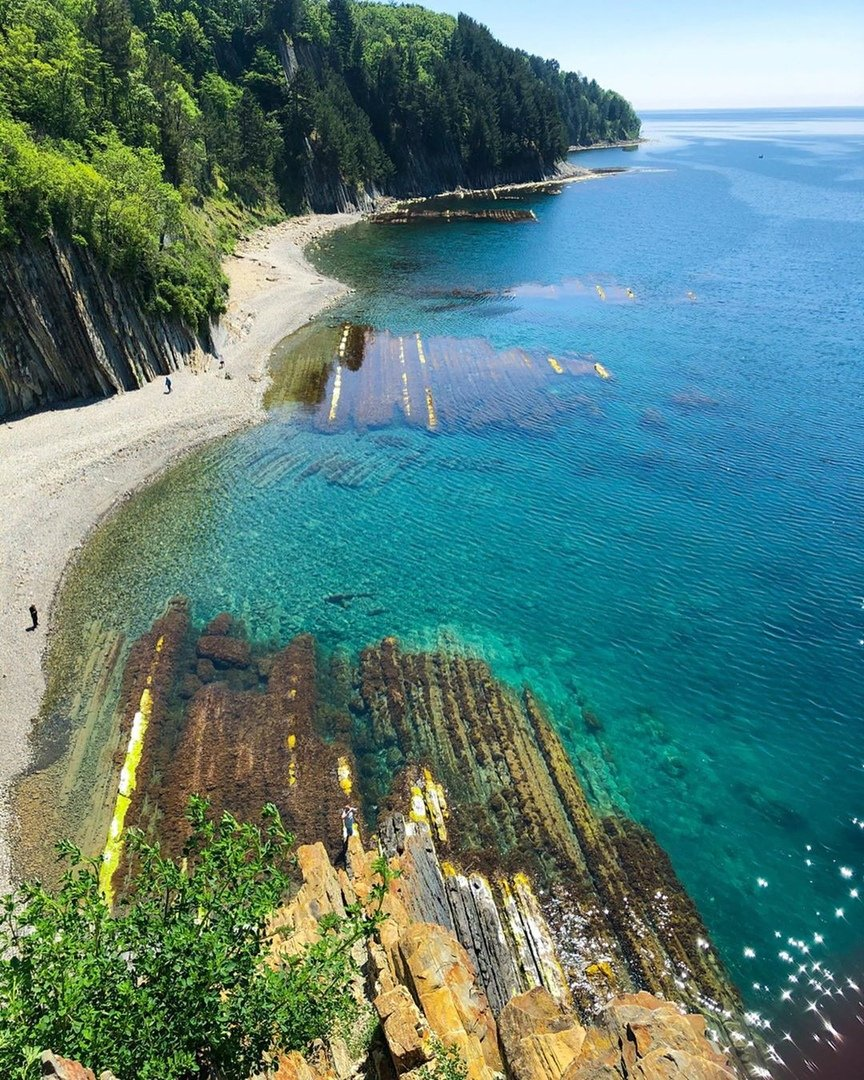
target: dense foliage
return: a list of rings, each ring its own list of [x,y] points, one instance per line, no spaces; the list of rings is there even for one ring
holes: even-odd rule
[[[639,122],[626,100],[579,75],[560,71],[557,64],[503,46],[484,28],[462,14],[456,19],[413,5],[399,6],[343,0],[0,0],[0,241],[11,241],[23,227],[44,232],[52,223],[91,248],[110,268],[136,275],[149,302],[194,324],[221,307],[223,287],[217,257],[222,237],[207,226],[214,201],[260,210],[297,210],[309,202],[331,209],[336,192],[373,186],[396,193],[540,176],[569,146],[638,135]]]
[[[261,1067],[264,1054],[273,1047],[302,1050],[357,1009],[350,985],[356,973],[350,946],[376,929],[389,872],[383,859],[376,868],[382,876],[368,908],[350,907],[345,916],[322,919],[320,940],[276,966],[266,963],[265,921],[288,891],[291,840],[272,805],[264,808],[263,828],[239,823],[229,815],[212,821],[206,801],[193,797],[187,813],[192,829],[181,863],[167,859],[139,833],[128,834],[137,868],[124,902],[112,913],[98,889],[98,862],[87,862],[70,844],[62,847],[69,867],[56,894],[32,882],[0,904],[0,1074],[9,1080],[29,1080],[39,1075],[38,1053],[47,1047],[83,1062],[98,1074],[103,1068],[139,1080],[186,1080],[217,1075],[224,1080],[244,1080]]]

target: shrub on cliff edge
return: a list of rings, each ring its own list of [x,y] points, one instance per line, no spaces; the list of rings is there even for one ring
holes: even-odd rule
[[[50,1047],[99,1071],[107,1068],[126,1080],[187,1080],[217,1076],[222,1080],[243,1080],[259,1068],[271,1048],[302,1049],[328,1033],[336,1021],[356,1006],[349,987],[355,972],[350,947],[377,927],[388,873],[384,861],[377,867],[382,877],[372,908],[350,907],[345,917],[322,919],[320,940],[276,968],[266,962],[265,922],[289,890],[292,841],[272,804],[262,811],[262,827],[238,822],[229,813],[213,821],[207,801],[193,796],[186,813],[192,829],[181,862],[166,858],[139,833],[130,831],[127,842],[137,866],[125,898],[112,913],[99,890],[99,860],[88,860],[69,842],[58,846],[69,867],[54,894],[37,883],[27,883],[0,904],[0,1076],[25,1080],[38,1076],[38,1050]]]

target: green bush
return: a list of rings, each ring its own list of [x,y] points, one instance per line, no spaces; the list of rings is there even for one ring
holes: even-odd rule
[[[457,1048],[453,1046],[447,1047],[440,1039],[433,1037],[432,1042],[433,1062],[422,1067],[419,1071],[421,1080],[467,1080],[468,1074],[467,1063]]]
[[[223,1080],[244,1080],[260,1067],[271,1049],[303,1050],[358,1008],[350,989],[357,970],[351,958],[351,945],[372,933],[383,918],[380,909],[389,874],[385,860],[376,867],[382,878],[373,895],[372,912],[355,904],[344,916],[323,918],[319,941],[275,967],[267,962],[266,921],[289,890],[292,841],[272,804],[262,810],[262,827],[240,823],[227,814],[213,821],[206,800],[193,796],[186,813],[192,830],[180,861],[168,859],[139,833],[130,831],[126,844],[135,867],[130,886],[115,911],[110,911],[98,887],[99,860],[83,860],[81,852],[68,843],[59,846],[68,868],[56,893],[30,882],[0,902],[0,1076],[27,1080],[38,1075],[37,1052],[47,1047],[80,1061],[97,1072],[107,1068],[126,1080],[189,1080],[217,1075]]]

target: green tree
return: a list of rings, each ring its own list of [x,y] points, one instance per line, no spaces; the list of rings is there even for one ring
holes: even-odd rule
[[[126,0],[95,0],[87,23],[87,35],[100,52],[99,79],[101,90],[102,106],[107,116],[117,118],[118,100],[123,95],[133,64],[131,43],[132,25],[130,13]]]
[[[49,1046],[99,1071],[105,1069],[138,1080],[246,1079],[273,1049],[304,1049],[356,1005],[350,990],[356,971],[351,955],[352,945],[378,928],[389,872],[383,859],[376,867],[382,876],[370,907],[350,906],[345,916],[321,919],[319,941],[279,965],[267,961],[266,920],[290,890],[293,842],[272,805],[264,807],[261,827],[239,822],[227,814],[213,821],[206,801],[193,796],[187,812],[191,831],[180,862],[168,859],[139,833],[130,832],[127,843],[135,871],[116,911],[110,911],[98,887],[99,860],[87,860],[69,843],[59,846],[68,867],[56,894],[32,882],[0,903],[0,1075],[11,1078],[37,1076],[34,1051]]]

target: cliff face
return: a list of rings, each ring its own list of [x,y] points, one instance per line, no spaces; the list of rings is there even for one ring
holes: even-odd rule
[[[466,1066],[469,1080],[635,1080],[665,1080],[680,1076],[692,1080],[734,1080],[736,1074],[729,1059],[707,1040],[705,1019],[646,992],[613,996],[589,1025],[583,1025],[562,986],[555,996],[541,984],[511,997],[501,1009],[494,1009],[466,949],[452,930],[432,921],[417,921],[410,911],[422,895],[410,858],[393,860],[401,871],[384,902],[389,916],[362,960],[364,975],[362,995],[371,1002],[380,1021],[380,1036],[367,1053],[366,1062],[353,1062],[338,1041],[323,1049],[311,1062],[294,1053],[284,1058],[274,1080],[336,1080],[366,1066],[368,1076],[425,1080],[436,1073],[436,1043],[456,1049]],[[293,951],[314,937],[318,918],[368,896],[372,881],[371,865],[378,851],[365,852],[357,834],[347,841],[346,869],[334,870],[321,843],[300,848],[298,855],[304,881],[294,901],[272,921],[274,954]],[[408,831],[431,840],[430,825],[418,823]]]
[[[264,801],[274,801],[298,842],[302,885],[293,903],[272,921],[275,954],[315,938],[319,917],[370,894],[373,858],[383,852],[399,872],[385,900],[386,923],[361,957],[363,999],[379,1018],[383,1041],[373,1077],[422,1079],[419,1069],[435,1057],[433,1035],[465,1057],[472,1080],[589,1080],[628,1077],[726,1080],[764,1066],[763,1052],[748,1027],[741,1001],[715,955],[698,913],[652,835],[631,821],[593,808],[548,718],[529,691],[517,694],[496,681],[484,662],[452,652],[410,653],[388,638],[356,658],[323,656],[311,635],[300,636],[275,653],[256,653],[227,614],[197,632],[179,600],[131,650],[125,669],[114,745],[77,746],[78,775],[64,780],[64,790],[89,792],[95,835],[108,836],[115,795],[82,769],[114,752],[115,781],[130,754],[141,755],[124,823],[158,835],[164,851],[179,856],[188,829],[182,814],[190,792],[206,792],[214,810],[255,817]],[[318,1072],[307,1062],[285,1064],[281,1080],[351,1075],[338,1045]],[[347,800],[357,804],[359,833],[343,840],[340,811]],[[113,890],[123,889],[123,853],[112,850]],[[56,798],[52,806],[68,832],[76,808]],[[147,725],[135,724],[139,743],[133,748],[130,733],[147,697]],[[44,815],[39,824],[43,841],[55,831]]]
[[[400,197],[425,197],[460,188],[488,188],[543,179],[550,173],[540,155],[527,150],[525,158],[517,164],[492,170],[475,170],[469,174],[455,146],[410,150],[393,174],[378,184],[350,183],[338,174],[314,130],[306,142],[306,157],[303,167],[303,203],[312,210],[323,213],[372,210],[381,196]],[[321,47],[299,39],[283,38],[278,43],[279,57],[289,88],[302,70],[309,73],[315,82],[322,83],[327,69],[327,59]]]
[[[87,250],[51,234],[44,241],[24,237],[15,246],[0,248],[0,418],[66,401],[104,396],[137,387],[190,361],[207,346],[181,325],[144,311],[135,290],[102,268]]]

